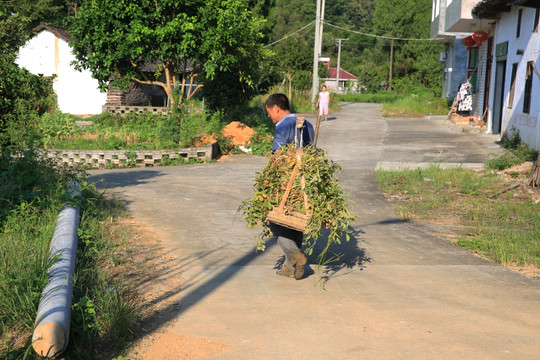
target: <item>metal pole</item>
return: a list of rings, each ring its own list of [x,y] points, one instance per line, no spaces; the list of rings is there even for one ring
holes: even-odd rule
[[[321,4],[321,0],[317,0],[315,27],[315,35],[314,52],[313,67],[312,90],[312,109],[314,109],[318,92],[319,82],[318,74],[319,52],[320,42],[319,38],[320,32],[320,22]]]

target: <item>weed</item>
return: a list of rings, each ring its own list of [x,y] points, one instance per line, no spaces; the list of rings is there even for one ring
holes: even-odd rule
[[[540,204],[536,204],[529,200],[524,202],[515,199],[511,191],[505,193],[494,199],[488,199],[487,195],[494,193],[507,185],[493,172],[477,173],[467,169],[453,169],[445,170],[435,167],[401,171],[377,171],[377,180],[382,190],[393,199],[406,198],[407,201],[398,201],[395,208],[401,219],[417,219],[422,221],[439,222],[443,217],[445,223],[456,218],[457,224],[464,228],[468,235],[462,237],[457,241],[458,245],[502,264],[532,265],[540,267]]]

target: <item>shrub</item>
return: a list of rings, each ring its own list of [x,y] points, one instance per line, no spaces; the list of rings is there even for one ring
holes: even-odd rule
[[[41,137],[41,146],[48,147],[57,139],[61,140],[80,132],[80,128],[75,124],[75,118],[69,114],[63,113],[57,108],[54,112],[43,114],[39,119],[38,124]]]
[[[522,163],[526,161],[535,161],[538,156],[538,151],[532,149],[526,144],[522,142],[518,131],[513,126],[510,132],[505,132],[501,138],[501,146],[509,150],[498,156],[493,156],[483,164],[486,168],[500,171]]]

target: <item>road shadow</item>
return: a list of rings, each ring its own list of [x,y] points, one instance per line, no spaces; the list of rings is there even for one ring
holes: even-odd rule
[[[131,187],[141,185],[148,183],[150,179],[156,178],[165,175],[158,170],[124,170],[123,171],[115,170],[110,172],[91,175],[87,178],[89,182],[94,182],[98,188],[102,189]]]
[[[366,250],[358,245],[363,241],[361,237],[364,231],[352,227],[348,242],[344,234],[340,239],[340,243],[332,243],[326,253],[325,258],[321,260],[321,256],[328,242],[330,230],[324,230],[321,237],[316,240],[312,253],[307,256],[308,265],[304,274],[304,279],[316,274],[316,272],[320,272],[320,281],[323,285],[333,277],[347,274],[349,272],[343,270],[348,270],[353,271],[353,269],[363,270],[365,264],[371,262],[371,258],[366,256]],[[281,256],[275,263],[274,269],[280,269],[284,262],[286,256]],[[304,244],[302,249],[305,250],[308,245]]]

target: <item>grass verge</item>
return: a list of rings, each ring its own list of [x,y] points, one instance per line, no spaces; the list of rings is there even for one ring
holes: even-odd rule
[[[507,191],[509,182],[493,171],[482,171],[478,172],[468,169],[442,169],[436,166],[425,169],[394,171],[378,170],[376,176],[381,189],[390,200],[401,219],[435,223],[456,228],[458,236],[452,242],[480,256],[510,267],[520,269],[530,269],[529,274],[540,279],[540,204],[532,200],[531,191],[522,184],[517,188]],[[511,179],[509,183],[517,183],[520,179]]]
[[[31,336],[42,289],[47,282],[46,273],[51,261],[47,256],[58,212],[67,200],[78,202],[81,206],[81,222],[79,230],[79,247],[77,255],[77,269],[75,277],[70,340],[68,348],[62,357],[66,359],[101,359],[95,348],[108,349],[120,353],[126,347],[136,315],[137,304],[130,293],[130,284],[121,277],[111,278],[108,274],[107,265],[128,261],[118,255],[124,239],[130,236],[129,229],[118,229],[117,220],[125,215],[121,203],[105,199],[96,189],[94,185],[85,183],[82,175],[56,169],[48,162],[40,160],[31,152],[26,152],[23,158],[0,157],[0,183],[2,191],[0,222],[2,229],[0,233],[0,359],[39,359],[31,348]],[[66,189],[66,180],[76,177],[82,184],[82,196],[69,200]]]
[[[381,112],[386,116],[416,117],[426,115],[445,115],[448,113],[449,105],[447,100],[435,95],[429,90],[421,88],[412,88],[409,92],[401,94],[391,91],[384,91],[377,93],[343,94],[335,95],[339,101],[352,102],[379,103],[383,104]]]

